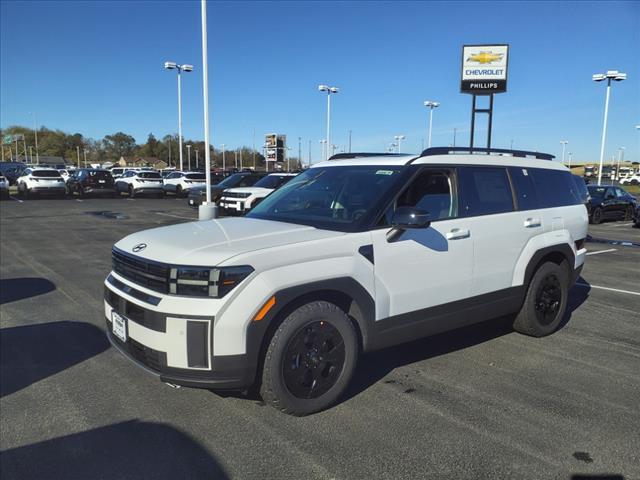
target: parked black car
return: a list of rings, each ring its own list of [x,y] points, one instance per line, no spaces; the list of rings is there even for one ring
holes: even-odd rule
[[[73,195],[76,193],[81,197],[91,194],[105,194],[116,195],[113,175],[108,170],[98,169],[83,169],[75,170],[73,174],[68,177],[66,184],[68,195]]]
[[[638,204],[636,205],[634,223],[635,227],[636,227],[640,228],[640,204]]]
[[[219,183],[211,186],[211,196],[212,202],[217,202],[222,193],[225,189],[239,187],[247,187],[252,186],[259,180],[264,177],[267,173],[243,172],[236,173],[228,177]],[[190,190],[188,198],[188,202],[189,206],[196,208],[206,200],[206,188],[204,185],[200,187],[196,187]]]
[[[633,219],[637,203],[636,198],[620,187],[603,185],[600,186],[592,185],[587,186],[589,194],[588,210],[590,223],[597,224],[607,219],[624,220],[629,221]]]
[[[26,164],[22,162],[0,162],[0,173],[2,173],[8,181],[10,185],[15,185],[18,177],[19,177],[26,167]]]

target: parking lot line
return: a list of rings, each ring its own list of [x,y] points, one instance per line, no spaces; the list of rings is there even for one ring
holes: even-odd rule
[[[618,228],[621,227],[626,227],[631,225],[633,223],[631,222],[627,222],[623,223],[617,223],[610,226]]]
[[[183,219],[194,220],[196,219],[192,217],[187,217],[183,216],[175,215],[162,212],[155,212],[156,214],[170,217]]]
[[[583,287],[587,287],[592,288],[615,292],[628,294],[638,296],[640,296],[640,292],[636,292],[625,290],[612,288],[608,287],[593,285],[581,282],[576,282],[576,284],[575,285]]]
[[[16,201],[20,203],[23,203],[23,200],[16,198],[12,196],[10,196],[11,199]]]
[[[614,248],[610,249],[608,249],[599,251],[595,251],[586,253],[587,256],[592,255],[600,254],[602,253],[606,253],[616,251],[618,250]]]

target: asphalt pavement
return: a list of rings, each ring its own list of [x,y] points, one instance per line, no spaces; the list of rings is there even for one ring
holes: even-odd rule
[[[506,318],[363,356],[347,398],[330,410],[305,418],[288,417],[266,406],[258,399],[187,388],[172,389],[132,364],[107,344],[103,314],[103,281],[110,269],[111,244],[134,231],[195,219],[197,212],[186,207],[186,199],[11,200],[0,202],[0,477],[4,479],[303,479],[521,479],[640,478],[640,231],[621,221],[590,227],[589,256],[580,281],[572,290],[565,326],[552,336],[538,340],[512,332]]]

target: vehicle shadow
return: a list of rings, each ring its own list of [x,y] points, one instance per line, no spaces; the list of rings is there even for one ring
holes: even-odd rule
[[[457,351],[492,340],[513,332],[514,315],[509,315],[418,340],[378,351],[363,354],[358,362],[358,366],[351,383],[342,400],[345,401],[359,394],[382,379],[397,368]],[[590,287],[576,286],[570,290],[565,314],[558,328],[563,329],[571,318],[573,312],[585,302],[588,297]],[[580,277],[579,282],[587,284],[585,280]]]
[[[132,420],[3,451],[0,455],[0,478],[30,478],[80,480],[100,478],[109,479],[212,479],[221,480],[230,478],[224,469],[207,450],[187,434],[170,425]]]
[[[103,331],[94,325],[80,322],[63,321],[28,325],[0,329],[0,398],[8,395],[84,361],[110,348],[109,344]]]
[[[26,277],[22,278],[0,279],[0,305],[48,293],[56,289],[55,284],[45,278],[33,277]]]

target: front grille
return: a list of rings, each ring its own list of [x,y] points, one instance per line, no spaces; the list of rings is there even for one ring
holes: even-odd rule
[[[137,284],[161,293],[168,293],[169,289],[169,284],[168,279],[170,270],[168,266],[160,263],[147,261],[138,257],[131,256],[114,249],[112,252],[112,266],[114,271],[125,278]]]
[[[241,192],[225,192],[224,191],[223,196],[227,198],[246,198],[250,196],[250,194],[249,193]]]

